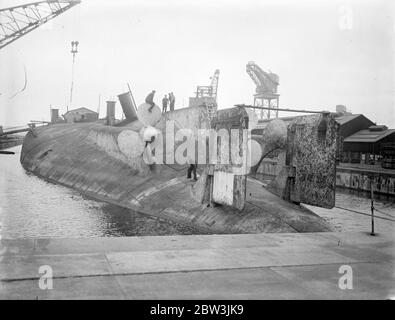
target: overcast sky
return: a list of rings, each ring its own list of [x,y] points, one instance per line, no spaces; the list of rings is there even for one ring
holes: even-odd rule
[[[197,85],[208,85],[215,69],[220,69],[218,100],[220,108],[227,108],[239,103],[252,103],[255,87],[245,70],[246,63],[252,59],[263,69],[277,73],[280,78],[280,107],[334,111],[337,104],[344,104],[354,113],[363,113],[373,121],[395,128],[394,93],[394,1],[262,1],[174,0],[170,1],[82,0],[82,3],[6,47],[0,50],[0,125],[11,126],[25,124],[31,120],[49,120],[49,107],[58,108],[64,113],[69,100],[71,76],[71,40],[79,40],[79,51],[76,57],[73,107],[85,106],[96,111],[101,94],[101,116],[105,115],[105,101],[127,90],[126,82],[130,83],[137,104],[141,104],[150,90],[157,89],[156,101],[159,105],[164,94],[173,91],[176,97],[176,107],[188,106],[188,97],[192,97]],[[28,2],[20,1],[0,0],[0,8]],[[24,66],[27,72],[27,88],[13,98],[10,98],[24,86]],[[122,112],[118,101],[117,114]]]

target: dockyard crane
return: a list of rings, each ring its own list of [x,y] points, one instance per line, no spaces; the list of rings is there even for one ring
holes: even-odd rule
[[[197,89],[196,93],[196,97],[195,99],[201,102],[202,102],[202,104],[206,106],[206,109],[209,116],[211,118],[214,116],[217,109],[217,92],[218,88],[219,72],[220,72],[217,68],[214,73],[213,77],[210,77],[212,83],[208,86],[198,86]]]
[[[41,25],[56,17],[62,13],[70,9],[81,2],[80,0],[49,0],[45,1],[40,1],[12,7],[0,9],[0,49],[1,49],[23,36],[37,28]]]
[[[269,109],[266,110],[262,109],[260,114],[260,118],[270,118],[271,114],[271,110],[275,112],[275,116],[278,117],[279,99],[279,95],[277,92],[277,88],[279,84],[279,76],[271,72],[266,72],[259,67],[255,62],[251,61],[246,64],[246,70],[248,74],[256,85],[256,92],[254,95],[254,106],[261,106]]]
[[[220,71],[217,69],[214,74],[211,78],[211,82],[210,86],[199,86],[197,87],[196,96],[197,98],[208,97],[213,98],[214,102],[216,102],[217,98],[217,91],[218,87],[219,73]]]

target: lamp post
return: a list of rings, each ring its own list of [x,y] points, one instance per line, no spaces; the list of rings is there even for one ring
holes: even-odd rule
[[[72,41],[71,44],[71,52],[73,57],[72,62],[72,77],[71,81],[70,98],[69,104],[71,107],[72,103],[73,88],[74,82],[74,71],[75,59],[75,55],[78,51],[77,49],[79,42],[77,41]],[[68,112],[68,107],[67,110]]]

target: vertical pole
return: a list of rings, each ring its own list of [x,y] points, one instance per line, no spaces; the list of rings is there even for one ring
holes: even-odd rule
[[[77,50],[79,42],[77,41],[72,41],[71,43],[72,49],[71,47],[71,52],[73,56],[72,63],[72,77],[71,82],[70,97],[70,101],[69,103],[71,108],[72,104],[73,87],[74,83],[74,73],[75,59],[75,55],[78,51]],[[68,108],[67,106],[67,110],[68,112]]]
[[[277,107],[276,118],[278,118],[278,113],[279,103],[279,99],[277,96]]]
[[[374,198],[373,183],[373,179],[371,176],[371,231],[370,235],[373,236],[375,236],[374,229]]]
[[[98,99],[98,105],[97,110],[98,116],[100,114],[100,110],[101,98],[101,94],[99,94]]]
[[[214,175],[208,175],[209,181],[209,203],[210,207],[214,207],[213,194],[213,187]]]
[[[74,71],[75,57],[75,53],[73,53],[72,66],[72,77],[71,82],[70,97],[69,104],[71,108],[72,105],[72,101],[73,89],[74,75]]]
[[[132,93],[129,83],[127,83],[128,88],[131,98],[133,105],[134,108],[137,113],[137,107]]]

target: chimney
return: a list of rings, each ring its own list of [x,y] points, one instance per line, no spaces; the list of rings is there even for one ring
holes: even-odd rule
[[[53,109],[52,107],[51,112],[51,123],[56,123],[58,121],[59,117],[59,109]]]

